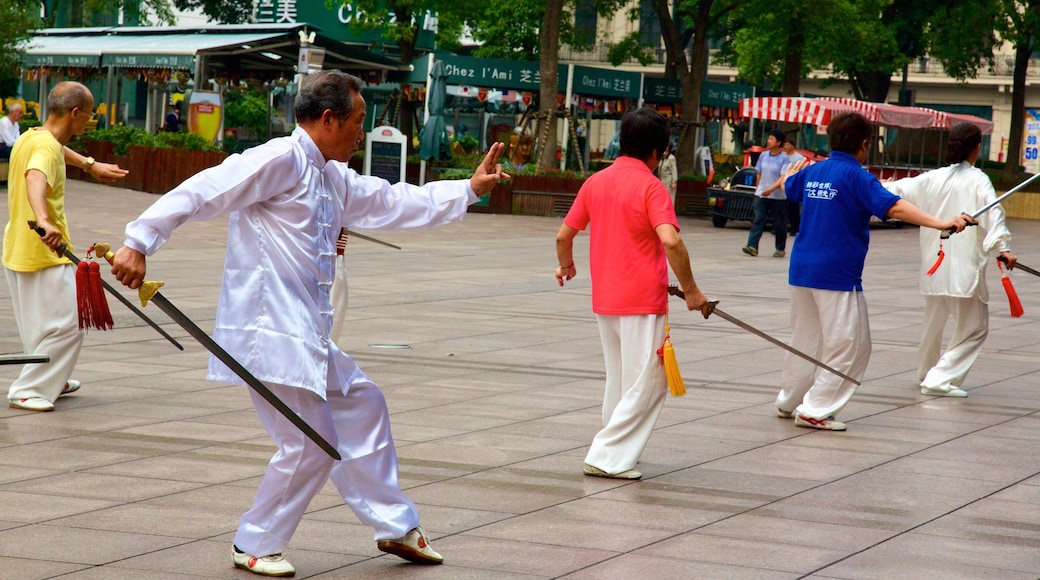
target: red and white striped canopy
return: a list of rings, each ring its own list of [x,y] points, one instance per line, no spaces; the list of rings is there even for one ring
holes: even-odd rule
[[[962,123],[970,123],[976,125],[980,130],[983,135],[991,135],[994,129],[994,122],[973,115],[952,113],[925,108],[914,108],[928,112],[934,116],[935,120],[931,127],[942,130],[948,130],[955,125]]]
[[[873,123],[881,126],[903,128],[930,128],[935,126],[935,116],[925,109],[909,107],[844,98],[821,97],[816,100],[831,101],[850,106],[862,114]]]
[[[839,103],[799,97],[754,97],[741,100],[739,111],[741,117],[794,123],[827,126],[834,114],[856,109],[853,107]]]

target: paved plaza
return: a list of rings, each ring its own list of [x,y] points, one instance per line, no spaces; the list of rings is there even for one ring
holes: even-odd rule
[[[472,214],[459,224],[420,232],[371,234],[404,247],[398,251],[354,238],[349,244],[350,303],[344,347],[384,390],[390,408],[403,482],[446,564],[418,567],[377,551],[371,530],[360,525],[330,484],[316,497],[286,552],[301,578],[596,579],[622,578],[1037,579],[1040,575],[1040,286],[1040,279],[1019,272],[1012,275],[1027,314],[1013,320],[995,267],[990,267],[991,334],[966,386],[967,400],[920,396],[914,374],[924,303],[917,289],[917,228],[875,228],[864,280],[872,327],[873,354],[863,385],[839,418],[850,425],[845,433],[805,430],[775,415],[783,351],[717,317],[705,321],[673,298],[672,337],[689,394],[669,400],[638,468],[645,478],[636,482],[583,477],[583,457],[599,424],[604,371],[587,275],[588,234],[575,244],[579,277],[562,290],[554,281],[556,218]],[[253,578],[231,566],[229,551],[239,517],[249,506],[274,447],[260,427],[245,388],[204,381],[208,353],[152,305],[145,310],[186,347],[181,353],[112,299],[117,329],[88,333],[75,375],[84,385],[47,414],[0,408],[0,577],[96,579]],[[771,258],[772,234],[765,234],[760,258],[743,256],[748,224],[713,229],[708,220],[680,219],[700,287],[730,313],[786,341],[790,339],[786,258]],[[208,331],[212,330],[226,244],[226,219],[183,226],[149,263],[149,278],[165,281],[164,294]],[[78,255],[96,240],[120,245],[124,225],[157,198],[152,194],[72,181],[66,206]],[[1015,251],[1025,265],[1040,267],[1040,222],[1011,220]],[[6,284],[0,283],[0,354],[22,353]],[[20,367],[0,366],[3,391]],[[0,189],[0,205],[6,222],[6,189]]]

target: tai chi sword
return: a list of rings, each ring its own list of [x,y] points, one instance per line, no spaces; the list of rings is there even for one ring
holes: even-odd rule
[[[841,377],[859,386],[861,383],[855,379],[808,355],[796,349],[758,329],[726,313],[717,307],[717,301],[710,303],[710,312],[718,315],[728,321],[817,366]],[[675,286],[669,286],[668,293],[684,299],[685,295],[683,291]]]
[[[102,279],[102,283],[105,289],[150,326],[179,349],[183,351],[184,349],[182,345],[160,327],[118,291],[107,282]],[[55,253],[62,255],[77,265],[82,261],[68,250],[67,244],[63,242]],[[47,233],[38,226],[38,222],[30,220],[28,223],[29,227],[42,237]]]
[[[983,207],[974,212],[970,217],[974,220],[997,205],[1005,199],[1016,193],[1028,184],[1040,177],[1040,173],[1032,176],[1006,192],[1002,195]],[[951,229],[942,231],[941,238],[949,238],[952,234],[956,233],[956,229]]]
[[[1016,263],[1015,268],[1017,270],[1021,270],[1032,275],[1040,277],[1040,271],[1024,265],[1020,263]],[[996,258],[1000,261],[1006,264],[1007,261],[1003,256]]]
[[[336,449],[253,375],[218,344],[203,330],[165,298],[158,290],[164,282],[146,282],[138,289],[143,307],[150,301],[158,307],[185,330],[213,355],[234,372],[248,385],[334,459],[341,460],[341,455]],[[111,263],[114,257],[108,244],[100,243],[94,245],[96,255],[101,256]]]

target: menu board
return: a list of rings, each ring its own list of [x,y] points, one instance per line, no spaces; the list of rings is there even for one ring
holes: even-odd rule
[[[392,184],[405,180],[406,160],[406,138],[400,131],[393,127],[385,126],[376,128],[367,134],[365,149],[364,174],[384,178]]]

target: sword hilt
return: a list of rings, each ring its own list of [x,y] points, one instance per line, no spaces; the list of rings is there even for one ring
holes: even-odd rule
[[[138,290],[141,306],[146,307],[148,303],[165,283],[161,281],[144,281]],[[95,256],[102,257],[111,265],[114,259],[114,255],[111,251],[111,246],[106,243],[95,243],[92,247]]]
[[[39,226],[37,221],[33,220],[28,220],[28,226],[42,238],[47,234],[46,230]],[[68,246],[67,242],[62,241],[54,251],[59,256],[64,256]]]
[[[959,232],[954,228],[949,228],[942,231],[940,235],[940,239],[947,239]],[[973,220],[977,216],[972,216],[963,211],[961,215],[967,216]],[[965,227],[977,226],[977,223],[971,222],[973,223],[968,223]]]
[[[677,285],[668,285],[668,294],[673,295],[685,300],[685,295],[684,291],[680,289]],[[708,301],[708,315],[704,317],[707,318],[712,314],[719,303],[719,299],[714,301]]]

